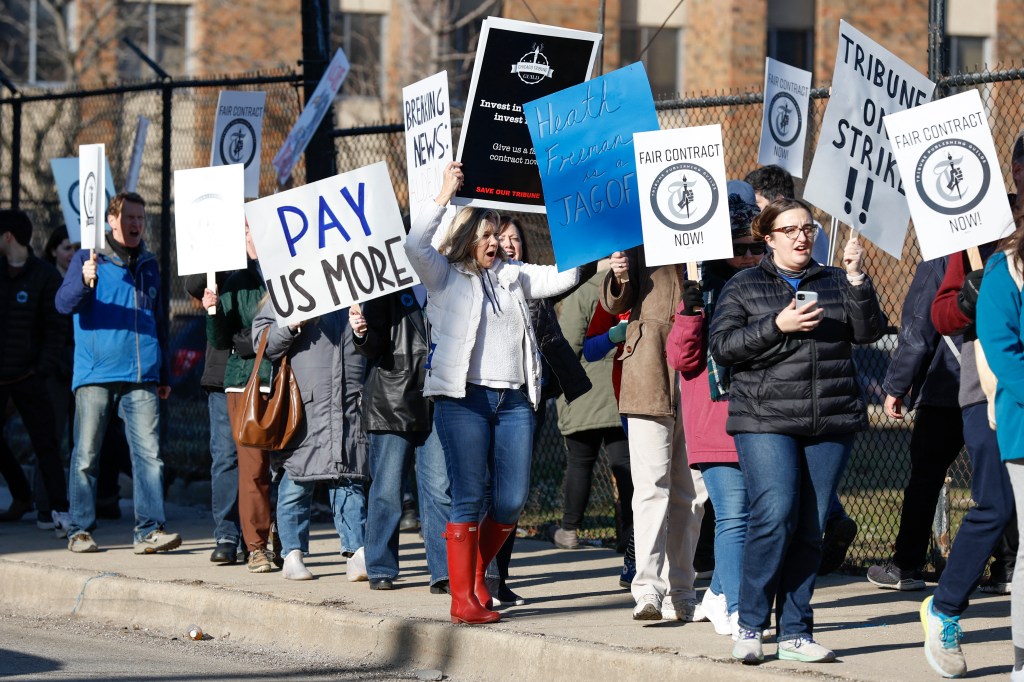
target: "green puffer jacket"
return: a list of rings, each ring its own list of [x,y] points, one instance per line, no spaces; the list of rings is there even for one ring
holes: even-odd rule
[[[256,261],[250,260],[246,269],[235,272],[229,277],[220,293],[216,314],[207,317],[207,340],[214,348],[232,351],[225,367],[224,388],[240,388],[246,385],[251,375],[255,359],[251,334],[252,323],[259,311],[259,303],[265,292],[265,286]],[[271,363],[265,359],[260,365],[260,378],[262,386],[270,385]]]
[[[593,386],[591,390],[568,404],[562,395],[557,399],[558,421],[559,429],[563,435],[589,430],[622,426],[612,386],[612,370],[614,353],[610,353],[600,361],[591,363],[584,359],[582,353],[585,335],[599,298],[606,271],[599,271],[563,301],[559,319],[559,323],[563,334],[577,356]]]

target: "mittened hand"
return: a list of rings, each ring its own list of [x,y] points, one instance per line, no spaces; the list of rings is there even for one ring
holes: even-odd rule
[[[608,337],[611,342],[616,344],[621,343],[625,340],[627,327],[628,327],[628,321],[622,320],[608,331]]]
[[[703,299],[701,290],[698,282],[691,280],[686,280],[683,284],[683,294],[682,298],[683,306],[682,314],[687,315],[697,315],[701,314],[703,307]]]

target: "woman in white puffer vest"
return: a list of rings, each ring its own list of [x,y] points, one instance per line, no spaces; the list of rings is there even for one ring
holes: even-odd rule
[[[484,570],[515,526],[525,504],[529,488],[534,412],[540,400],[541,363],[527,299],[556,296],[577,284],[578,270],[557,273],[557,268],[510,261],[498,242],[499,215],[492,210],[466,207],[457,214],[445,239],[437,249],[430,244],[449,203],[464,179],[460,163],[452,163],[445,169],[443,186],[433,206],[421,211],[406,240],[405,248],[414,269],[428,290],[427,314],[430,325],[430,347],[423,395],[435,397],[434,425],[443,447],[451,486],[451,516],[446,531],[453,623],[484,623],[498,621],[499,615],[488,608],[491,598],[484,581]],[[492,493],[489,509],[482,508],[489,482]]]

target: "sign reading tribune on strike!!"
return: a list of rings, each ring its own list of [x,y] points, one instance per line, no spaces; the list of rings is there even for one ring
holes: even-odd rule
[[[910,216],[905,190],[890,143],[883,129],[883,116],[930,102],[935,86],[932,82],[880,45],[841,20],[832,89],[804,193],[806,200],[851,226],[895,258],[901,258]]]
[[[245,212],[276,317],[280,325],[302,321],[419,283],[402,247],[406,233],[385,161],[378,163],[247,203]]]

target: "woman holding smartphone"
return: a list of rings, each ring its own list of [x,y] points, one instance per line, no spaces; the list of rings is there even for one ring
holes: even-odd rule
[[[852,358],[852,344],[874,342],[884,334],[885,323],[872,283],[861,270],[863,248],[855,237],[845,245],[842,269],[824,266],[810,258],[816,229],[807,203],[787,197],[770,203],[752,222],[752,236],[773,249],[758,265],[738,273],[724,286],[710,328],[710,350],[716,362],[732,368],[727,431],[733,435],[749,498],[749,517],[739,596],[738,638],[732,656],[752,665],[763,661],[762,631],[770,625],[772,606],[777,605],[779,659],[813,662],[835,661],[835,653],[814,641],[811,601],[822,548],[822,532],[830,503],[849,456],[856,433],[867,428],[867,417]],[[798,306],[797,293],[808,292],[811,299]]]

